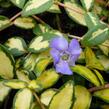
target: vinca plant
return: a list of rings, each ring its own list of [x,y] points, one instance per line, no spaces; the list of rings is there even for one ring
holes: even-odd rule
[[[109,109],[109,0],[0,0],[0,109]]]

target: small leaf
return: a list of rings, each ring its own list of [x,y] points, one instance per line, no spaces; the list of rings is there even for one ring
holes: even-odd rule
[[[6,80],[4,81],[4,85],[6,85],[6,86],[11,88],[14,89],[18,89],[25,88],[27,85],[27,83],[23,81],[15,79],[11,80]]]
[[[100,62],[96,57],[94,53],[91,49],[92,48],[86,47],[85,52],[85,54],[86,66],[92,69],[94,68],[100,70],[104,70],[104,68],[102,64]]]
[[[82,7],[78,5],[75,1],[75,0],[70,1],[72,0],[64,0],[64,4],[66,5],[65,9],[69,17],[76,22],[82,25],[86,26],[86,24],[84,16],[85,12],[83,8],[82,10]],[[72,8],[75,10],[71,10]],[[69,8],[67,8],[68,5]],[[71,9],[69,9],[70,7]]]
[[[11,37],[13,38],[8,39],[5,44],[5,45],[11,53],[15,56],[20,56],[26,53],[27,51],[26,52],[27,46],[23,38],[19,37]]]
[[[34,68],[34,73],[35,73],[37,77],[41,75],[41,74],[52,61],[51,62],[51,58],[45,57],[47,58],[43,58],[39,59]]]
[[[0,102],[3,102],[4,100],[8,95],[11,89],[3,84],[3,81],[0,80]]]
[[[21,56],[23,57],[21,57],[17,59],[16,60],[16,64],[15,65],[16,69],[22,68],[22,65],[23,67],[25,57]]]
[[[58,5],[54,4],[46,11],[53,13],[61,13],[61,11]],[[61,0],[54,0],[54,2],[59,1]]]
[[[42,89],[41,85],[36,82],[36,80],[31,80],[29,83],[28,88],[36,91],[37,92],[41,91]]]
[[[103,44],[99,45],[100,50],[107,56],[109,55],[109,47],[108,47],[104,45],[109,45],[109,40],[106,40]]]
[[[46,32],[50,32],[52,29],[49,25],[45,24],[39,24],[33,29],[33,33],[37,35],[41,35]]]
[[[35,66],[38,55],[36,54],[29,54],[31,55],[27,55],[24,60],[23,67],[25,69],[28,71],[33,71]]]
[[[93,70],[96,75],[98,78],[102,86],[103,85],[105,84],[103,77],[100,72],[95,69]]]
[[[26,89],[22,89],[18,91],[14,98],[13,107],[13,109],[30,109],[32,100],[33,100],[33,96],[31,91],[29,89],[25,88]]]
[[[30,82],[29,76],[27,75],[29,75],[28,71],[24,70],[17,70],[16,73],[17,77],[19,80],[27,82],[27,83]]]
[[[46,71],[45,71],[36,79],[36,83],[40,85],[42,88],[43,89],[48,88],[55,84],[59,79],[60,76],[59,75],[54,69],[50,69]]]
[[[91,100],[92,98],[90,93],[85,87],[78,85],[76,86],[75,87],[75,96],[76,100],[75,101],[72,109],[89,109],[91,102]],[[84,100],[83,101],[83,99],[84,99]]]
[[[0,15],[0,31],[1,31],[10,26],[11,22],[10,21],[7,17]]]
[[[10,0],[13,4],[22,9],[23,8],[26,1],[27,0]]]
[[[101,99],[106,102],[109,103],[109,89],[105,89],[98,91],[94,92],[93,96],[94,96]]]
[[[43,12],[47,10],[52,6],[53,2],[53,0],[39,0],[41,1],[37,0],[29,0],[24,7],[22,13],[23,16],[27,16],[35,14],[38,14]]]
[[[14,66],[15,63],[13,58],[11,54],[1,45],[0,46],[0,76],[5,79],[12,79],[14,76],[15,68],[15,64]]]
[[[56,93],[57,91],[53,89],[49,89],[47,90],[42,93],[40,99],[41,97],[41,101],[44,105],[48,106],[53,97]]]
[[[109,58],[107,56],[103,55],[100,55],[98,56],[99,60],[104,67],[105,71],[109,71]]]
[[[36,23],[34,19],[30,17],[20,17],[16,19],[15,18],[14,25],[16,25],[18,27],[25,29],[31,29],[35,27]]]
[[[61,11],[58,5],[54,4],[47,10],[47,11],[51,13],[61,13]]]
[[[36,102],[38,101],[34,101],[32,104],[30,109],[41,109],[41,105],[40,107],[39,103]],[[46,109],[46,108],[45,107],[45,109]]]
[[[85,55],[83,51],[82,51],[77,61],[77,62],[83,64],[81,63],[85,63]]]
[[[82,76],[92,83],[96,86],[100,86],[100,83],[97,77],[91,70],[86,67],[80,65],[76,65],[73,67],[71,67],[72,71]]]
[[[91,9],[94,4],[94,0],[87,0],[89,1],[85,0],[81,0],[81,2],[84,8],[88,11]]]
[[[46,71],[45,71],[35,80],[33,80],[29,83],[28,88],[33,89],[37,90],[35,91],[37,92],[42,91],[44,89],[48,88],[52,86],[58,81],[60,76],[59,77],[59,73],[58,75],[57,73],[54,69],[50,69]]]
[[[105,25],[98,25],[96,26],[91,29],[85,34],[83,38],[82,43],[84,46],[93,46],[98,45],[102,43],[108,39],[109,39],[109,30],[106,26],[105,28]]]
[[[44,33],[46,34],[42,34],[41,36],[36,37],[31,41],[29,46],[28,51],[35,53],[38,53],[43,51],[49,48],[49,44],[51,39],[58,36],[55,35],[55,33]]]
[[[30,44],[28,51],[33,52],[33,53],[40,52],[48,48],[49,46],[49,41],[48,40],[44,40],[44,37],[42,36],[38,36],[40,37],[35,37]]]

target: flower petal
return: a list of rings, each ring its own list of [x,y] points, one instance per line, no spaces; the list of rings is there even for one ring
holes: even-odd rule
[[[75,63],[79,56],[80,55],[72,55],[69,60],[68,62],[70,66],[75,66]]]
[[[53,58],[54,62],[54,66],[55,65],[59,62],[60,56],[60,55],[59,51],[55,49],[51,49],[50,53]]]
[[[72,39],[69,45],[68,51],[72,54],[77,55],[75,54],[79,54],[80,56],[80,54],[82,51],[82,50],[79,43],[76,39]]]
[[[55,39],[54,37],[50,43],[50,47],[53,48],[57,49],[58,50],[63,51],[67,49],[68,49],[68,44],[67,40],[63,37],[56,37]]]
[[[73,73],[70,69],[70,68],[67,62],[66,61],[62,61],[62,60],[57,64],[56,65],[56,71],[59,73],[67,75],[72,75]]]

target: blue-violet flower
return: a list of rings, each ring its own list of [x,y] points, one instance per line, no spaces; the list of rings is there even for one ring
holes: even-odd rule
[[[54,66],[55,66],[57,72],[63,74],[67,75],[71,75],[74,73],[70,70],[70,66],[75,66],[75,62],[78,58],[82,50],[79,43],[76,39],[72,39],[69,45],[67,41],[64,37],[55,37],[55,39],[54,37],[50,43],[51,50],[50,53],[53,58],[54,62]]]

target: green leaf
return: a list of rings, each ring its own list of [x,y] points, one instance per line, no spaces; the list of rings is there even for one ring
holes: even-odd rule
[[[36,83],[38,83],[43,89],[48,88],[55,84],[59,79],[60,75],[53,69],[48,69],[50,70],[45,71],[36,79]]]
[[[58,5],[54,4],[46,11],[53,13],[61,13],[61,11]],[[54,0],[54,2],[59,1],[61,0]]]
[[[43,72],[37,79],[30,82],[28,87],[31,89],[36,89],[36,92],[42,91],[44,89],[48,88],[52,86],[58,81],[60,76],[59,75],[54,69],[50,69],[48,70]]]
[[[48,109],[71,109],[71,107],[74,101],[73,102],[74,96],[74,85],[73,80],[72,82],[71,80],[67,82],[60,90],[60,91],[55,94],[50,104]]]
[[[1,31],[10,26],[11,22],[10,21],[7,17],[0,15],[0,31]]]
[[[75,87],[75,96],[76,100],[75,101],[72,109],[89,109],[90,108],[91,100],[92,98],[90,93],[85,87],[78,85],[76,86]]]
[[[15,56],[20,56],[26,53],[27,51],[26,52],[27,46],[23,38],[19,37],[13,37],[9,39],[5,42],[5,45],[11,53]]]
[[[61,11],[58,5],[54,4],[47,10],[47,11],[51,13],[61,13]]]
[[[86,26],[85,18],[84,17],[85,12],[84,9],[82,9],[82,7],[78,5],[78,4],[75,2],[75,0],[72,0],[72,1],[71,0],[64,0],[64,3],[66,5],[65,9],[68,15],[71,19],[80,24]],[[67,5],[69,8],[67,8]],[[69,8],[71,8],[70,10]],[[71,10],[72,9],[72,10]]]
[[[98,16],[96,16],[98,15],[92,12],[87,12],[85,15],[85,20],[87,25],[89,29],[91,29],[95,26],[98,25],[102,24],[101,23]]]
[[[86,46],[85,53],[86,66],[92,69],[94,68],[100,70],[104,70],[104,68],[102,64],[100,62],[96,57],[94,53],[91,48],[87,47]]]
[[[107,56],[103,55],[100,55],[98,56],[99,60],[103,66],[105,70],[105,71],[109,71],[109,58]]]
[[[94,92],[93,96],[94,96],[101,99],[106,102],[109,103],[109,89],[105,89],[98,91]]]
[[[18,89],[25,88],[27,85],[27,83],[23,81],[16,79],[12,79],[14,80],[6,80],[4,81],[4,85],[6,85],[6,86],[11,88],[14,89]]]
[[[49,44],[51,39],[55,37],[57,37],[55,32],[53,33],[45,33],[40,36],[36,37],[31,41],[29,46],[28,51],[35,53],[38,53],[43,51],[49,48]]]
[[[85,55],[83,51],[82,51],[77,61],[77,62],[83,64],[81,63],[85,63]]]
[[[81,41],[84,46],[93,46],[98,45],[102,43],[108,39],[109,39],[109,29],[104,25],[98,25],[94,27],[87,32],[84,36],[82,40],[83,41]]]
[[[91,9],[94,4],[94,0],[87,0],[89,1],[85,0],[81,0],[81,2],[84,8],[88,11]]]
[[[45,91],[41,94],[40,98],[41,100],[41,101],[44,105],[48,106],[54,95],[55,95],[57,91],[54,89],[49,89]]]
[[[46,32],[51,32],[49,31],[53,30],[49,25],[45,24],[39,24],[33,29],[33,33],[37,35],[41,35]]]
[[[24,7],[22,13],[23,16],[27,16],[35,14],[38,14],[48,10],[52,5],[53,4],[53,0],[39,0],[41,1],[37,0],[29,0]]]
[[[37,92],[41,91],[42,90],[42,86],[41,88],[40,84],[37,83],[36,80],[31,80],[29,83],[28,88],[33,90],[33,89]]]
[[[52,61],[51,58],[47,57],[43,58],[40,58],[36,64],[34,68],[34,73],[35,73],[37,77],[41,75],[41,74]]]
[[[96,86],[100,86],[100,83],[96,75],[89,69],[88,68],[81,65],[76,65],[73,67],[71,67],[72,71],[82,76],[92,83]]]
[[[25,69],[28,71],[33,71],[35,66],[38,55],[36,54],[29,54],[31,55],[27,55],[24,60],[23,67]]]
[[[22,9],[23,8],[26,1],[27,0],[10,0],[13,4]]]
[[[29,75],[28,71],[24,70],[17,70],[16,73],[18,79],[22,81],[24,81],[28,83],[30,82],[29,76],[27,75]]]
[[[3,102],[4,100],[8,95],[11,89],[3,84],[3,81],[0,80],[0,102]]]
[[[33,53],[40,52],[47,49],[49,46],[49,40],[46,40],[45,38],[45,41],[43,36],[38,36],[40,37],[35,37],[32,41],[29,46],[28,51],[33,52]]]
[[[108,47],[104,45],[109,45],[109,40],[106,40],[103,44],[99,45],[100,50],[107,56],[109,55],[109,47]]]
[[[16,64],[15,65],[16,69],[22,68],[22,65],[23,67],[25,57],[21,56],[23,57],[21,57],[17,59],[16,60]]]
[[[13,105],[13,109],[30,109],[33,98],[32,91],[28,90],[30,89],[25,88],[20,90],[19,90],[15,96],[14,98]]]
[[[32,104],[30,109],[41,109],[41,105],[40,107],[39,103],[36,102],[38,101],[34,101]],[[46,108],[45,107],[45,109],[46,109]]]
[[[23,29],[31,29],[35,27],[36,23],[34,19],[30,17],[20,17],[16,19],[15,18],[14,25],[17,25],[15,26],[19,27]]]
[[[0,76],[5,79],[11,79],[14,77],[15,69],[14,63],[15,65],[15,63],[13,58],[11,54],[1,45],[0,46]]]
[[[103,78],[103,77],[100,72],[95,69],[93,70],[94,72],[98,78],[102,86],[103,84],[104,86],[105,82]]]

